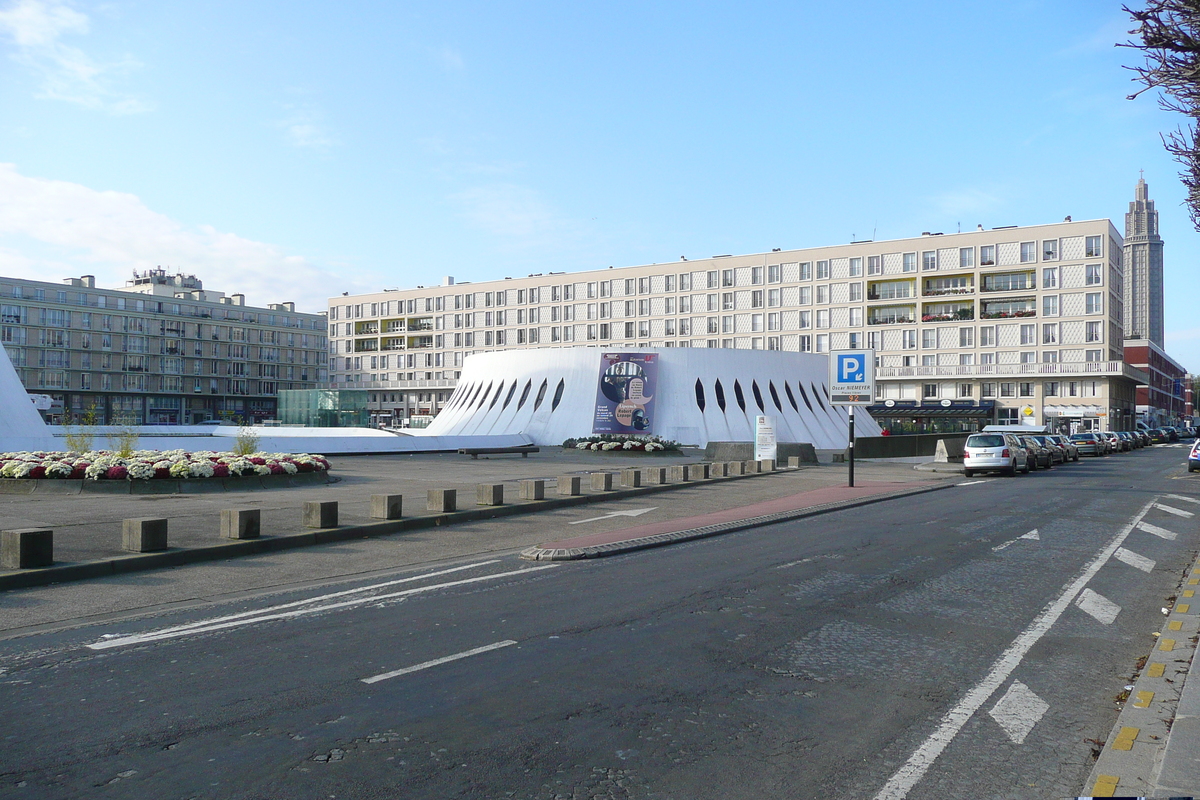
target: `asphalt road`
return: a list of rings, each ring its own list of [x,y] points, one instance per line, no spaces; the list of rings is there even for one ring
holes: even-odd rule
[[[1160,608],[1174,592],[1197,547],[1200,487],[1182,466],[1186,450],[1160,447],[1014,478],[972,479],[953,489],[660,549],[589,562],[530,564],[510,553],[468,562],[431,564],[364,581],[262,593],[203,608],[186,607],[0,640],[0,797],[207,798],[832,798],[1067,797],[1083,789],[1096,741],[1106,740],[1118,710],[1115,700],[1161,624]]]

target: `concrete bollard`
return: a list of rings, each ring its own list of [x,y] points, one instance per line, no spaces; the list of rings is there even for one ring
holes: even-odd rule
[[[690,479],[690,471],[687,465],[674,465],[669,468],[669,477],[671,482],[688,482]]]
[[[621,470],[621,484],[623,487],[636,488],[642,486],[642,474],[641,470],[632,468],[627,468]]]
[[[7,569],[25,569],[51,566],[53,562],[53,530],[35,528],[6,530],[0,533],[0,566]]]
[[[590,474],[591,488],[596,491],[611,491],[613,487],[613,474],[605,472],[595,472]]]
[[[744,461],[744,474],[757,474],[759,471],[759,462],[754,460]]]
[[[642,470],[643,480],[646,485],[661,485],[668,483],[668,472],[666,467],[653,467]]]
[[[259,509],[222,509],[221,514],[221,537],[231,539],[259,539],[261,527],[261,513]]]
[[[758,468],[760,472],[774,472],[776,468],[774,459],[763,459],[758,461]]]
[[[543,500],[545,496],[545,481],[541,479],[520,480],[520,495],[522,500]]]
[[[691,476],[693,480],[697,480],[708,479],[710,476],[710,463],[700,463],[691,465]]]
[[[122,546],[124,550],[134,552],[152,552],[168,550],[168,519],[159,519],[143,518],[141,519],[124,519],[122,523]]]
[[[402,518],[402,502],[403,496],[398,494],[394,495],[377,494],[371,496],[370,516],[375,519],[393,520]]]
[[[727,477],[728,473],[728,465],[724,462],[714,462],[710,467],[709,477],[714,478],[720,478]]]
[[[456,511],[456,490],[452,489],[429,489],[427,492],[427,510],[437,512],[448,513]]]
[[[745,464],[740,461],[732,461],[727,463],[727,475],[732,476],[740,476],[745,474]]]
[[[559,476],[557,479],[557,493],[561,496],[577,496],[581,494],[581,476]]]
[[[305,501],[303,505],[303,522],[305,528],[332,528],[338,526],[338,501]]]
[[[503,484],[477,484],[476,489],[476,504],[486,506],[498,506],[504,504],[504,488]]]
[[[788,457],[788,463],[787,461],[788,468],[795,469],[800,468],[801,464],[801,458],[797,456]]]

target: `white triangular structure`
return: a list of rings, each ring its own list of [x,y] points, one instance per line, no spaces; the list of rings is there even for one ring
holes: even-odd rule
[[[0,346],[0,452],[58,450],[58,444],[45,424],[20,380],[5,349]]]

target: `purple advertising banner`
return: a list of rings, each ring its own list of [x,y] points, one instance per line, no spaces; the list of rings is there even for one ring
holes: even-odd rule
[[[657,381],[657,353],[602,353],[596,405],[592,433],[649,434],[653,432],[654,407],[653,403]]]

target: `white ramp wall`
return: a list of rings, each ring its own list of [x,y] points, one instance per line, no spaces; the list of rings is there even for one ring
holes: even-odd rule
[[[755,416],[765,414],[774,417],[778,441],[811,443],[817,449],[840,449],[847,445],[848,427],[846,410],[830,406],[827,389],[828,356],[807,354],[723,349],[675,348],[648,350],[611,350],[583,347],[508,351],[471,355],[466,361],[456,391],[424,434],[432,436],[526,434],[538,445],[554,446],[569,438],[591,435],[603,352],[654,353],[659,356],[651,432],[662,437],[702,447],[710,441],[753,441]],[[864,410],[856,413],[856,435],[879,436],[879,427]]]

